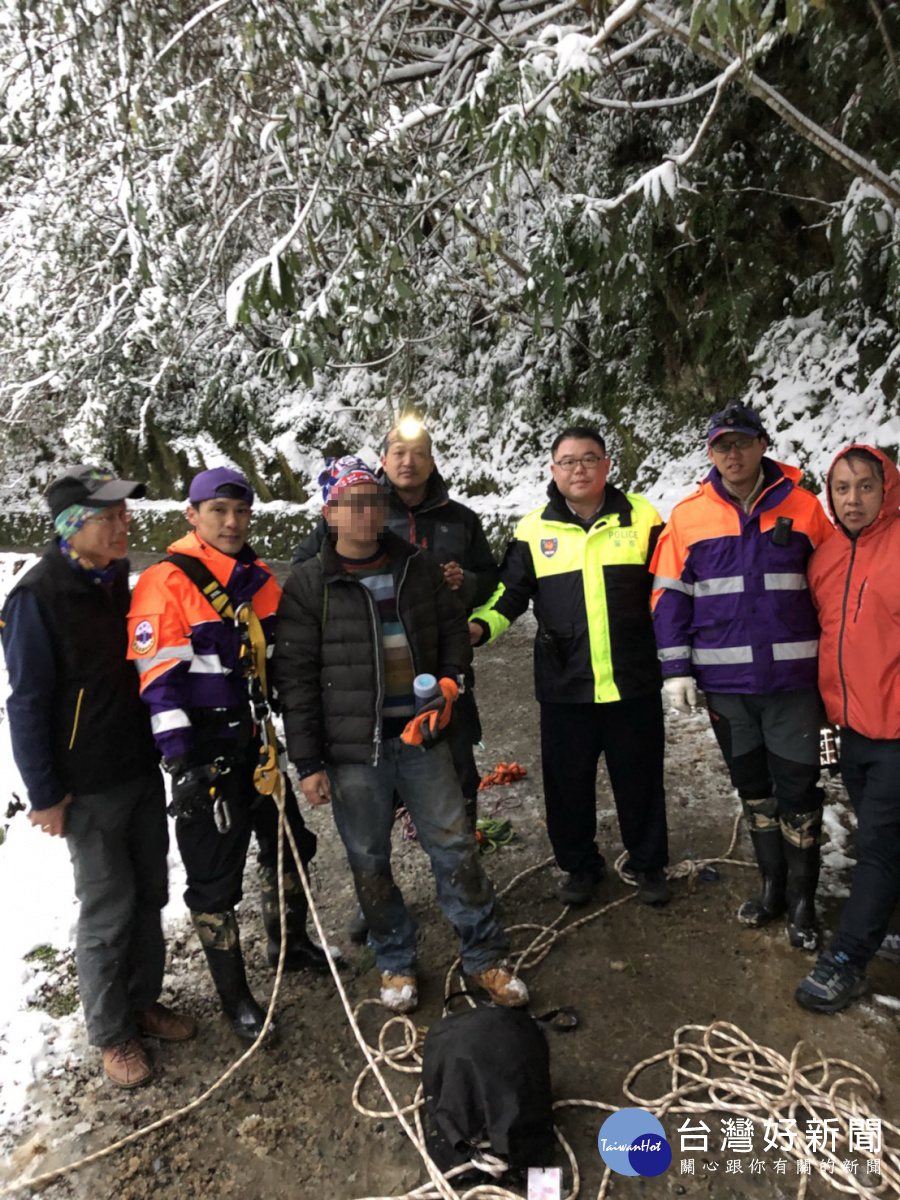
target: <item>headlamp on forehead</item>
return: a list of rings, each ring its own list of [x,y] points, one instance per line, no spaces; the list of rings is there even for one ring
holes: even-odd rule
[[[431,437],[421,420],[412,415],[408,415],[400,420],[388,433],[384,440],[382,452],[386,455],[391,445],[400,442],[424,442],[430,454],[432,445]]]
[[[422,436],[424,429],[423,423],[413,416],[407,416],[398,424],[397,431],[402,440],[415,440]]]

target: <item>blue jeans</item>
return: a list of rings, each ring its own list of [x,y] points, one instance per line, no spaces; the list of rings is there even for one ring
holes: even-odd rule
[[[328,767],[335,821],[347,853],[359,901],[369,927],[369,940],[381,973],[413,974],[416,966],[416,926],[392,877],[390,862],[393,798],[396,790],[415,824],[420,843],[431,861],[439,904],[458,935],[463,968],[472,975],[493,967],[508,951],[508,941],[494,914],[495,902],[493,888],[480,863],[478,848],[466,822],[464,801],[446,741],[429,751],[405,745],[398,737],[384,742],[379,765],[341,765]]]

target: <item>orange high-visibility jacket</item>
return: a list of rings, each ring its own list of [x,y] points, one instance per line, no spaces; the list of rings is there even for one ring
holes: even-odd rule
[[[819,684],[829,719],[836,725],[846,726],[871,739],[900,739],[900,511],[900,471],[882,452],[869,446],[847,447],[835,459],[828,472],[828,492],[830,505],[830,479],[835,463],[851,448],[867,449],[882,461],[885,477],[884,499],[876,520],[853,539],[839,523],[835,536],[815,551],[809,566],[809,585],[821,626]]]
[[[240,659],[241,638],[232,621],[222,619],[194,583],[173,563],[162,561],[143,572],[134,591],[129,618],[129,657],[135,661],[141,678],[141,696],[150,708],[153,734],[160,751],[167,760],[200,751],[201,755],[223,753],[250,721],[248,685]],[[202,561],[228,593],[235,607],[248,600],[262,623],[270,655],[280,589],[270,570],[246,545],[237,557],[228,556],[201,541],[193,531],[168,547],[168,552],[189,555]]]

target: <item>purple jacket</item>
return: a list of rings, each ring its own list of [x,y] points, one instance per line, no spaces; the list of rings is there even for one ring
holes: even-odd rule
[[[676,505],[658,543],[651,566],[655,576],[652,602],[656,639],[664,677],[694,675],[701,689],[714,693],[761,694],[816,687],[819,626],[807,587],[806,567],[813,550],[834,532],[817,498],[798,485],[800,470],[763,458],[764,488],[747,515],[725,490],[715,466],[695,492]],[[785,517],[792,522],[781,545],[774,539],[776,520]]]

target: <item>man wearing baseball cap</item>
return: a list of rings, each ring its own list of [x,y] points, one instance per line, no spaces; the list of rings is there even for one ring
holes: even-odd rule
[[[813,550],[834,533],[818,499],[799,485],[801,470],[767,458],[768,438],[757,412],[735,401],[711,418],[706,441],[711,470],[696,490],[676,506],[660,538],[652,561],[654,625],[666,692],[674,710],[690,714],[702,687],[716,737],[745,812],[762,880],[761,892],[739,907],[738,921],[757,928],[787,913],[787,932],[791,945],[811,951],[817,943],[814,898],[818,879],[822,797],[819,781],[819,734],[823,713],[817,688],[818,624],[807,586],[806,567]]]
[[[153,734],[173,783],[170,810],[176,818],[176,835],[187,876],[186,901],[224,1011],[237,1037],[253,1042],[262,1031],[266,1014],[251,994],[246,978],[235,907],[242,897],[242,881],[251,834],[256,833],[262,879],[262,903],[270,966],[277,966],[281,944],[277,870],[278,809],[269,788],[278,751],[268,733],[269,696],[266,670],[280,590],[271,572],[246,542],[255,495],[246,477],[230,467],[202,471],[191,481],[186,515],[192,531],[169,546],[167,558],[144,572],[136,587],[129,617],[129,657],[136,662],[141,681],[141,696],[150,711]],[[328,970],[324,952],[310,941],[306,931],[307,903],[300,879],[286,844],[284,889],[287,911],[285,969]],[[304,825],[294,794],[286,782],[285,812],[304,864],[315,854],[315,837]]]
[[[167,828],[164,791],[146,709],[140,704],[137,674],[125,658],[129,598],[127,548],[129,515],[125,501],[144,494],[144,486],[97,467],[78,465],[54,479],[46,493],[56,535],[40,560],[17,583],[4,606],[2,636],[11,688],[7,709],[14,757],[28,791],[31,823],[50,835],[66,837],[80,906],[75,943],[79,990],[90,1042],[101,1049],[106,1074],[117,1087],[133,1088],[149,1081],[153,1072],[140,1036],[180,1042],[195,1035],[196,1022],[159,1004],[166,955],[159,912],[167,901]]]

